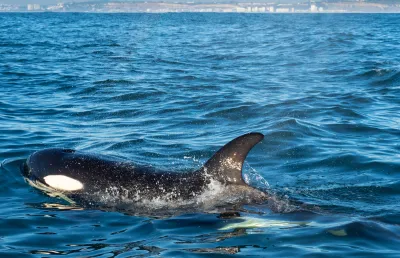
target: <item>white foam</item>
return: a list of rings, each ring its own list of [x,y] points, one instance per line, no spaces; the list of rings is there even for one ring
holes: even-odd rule
[[[227,186],[222,184],[218,181],[210,178],[206,187],[199,193],[193,193],[191,197],[185,196],[180,196],[180,189],[165,189],[161,186],[155,183],[154,190],[163,193],[154,197],[149,197],[147,190],[141,191],[130,189],[126,189],[120,186],[110,186],[104,191],[99,191],[90,195],[89,198],[100,205],[104,205],[107,207],[121,210],[132,211],[136,213],[144,213],[148,212],[154,214],[161,213],[165,215],[167,211],[171,213],[179,213],[182,211],[199,211],[212,212],[217,209],[225,207],[233,203],[248,202],[254,197],[259,197],[255,191],[251,188],[246,186],[234,185]]]

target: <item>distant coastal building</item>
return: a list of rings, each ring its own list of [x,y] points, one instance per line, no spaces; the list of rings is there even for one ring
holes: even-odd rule
[[[275,12],[280,13],[282,13],[295,12],[295,8],[294,8],[293,4],[280,4],[276,6]]]
[[[319,13],[323,12],[327,13],[346,12],[400,12],[400,3],[388,4],[371,2],[379,0],[356,0],[352,1],[346,0],[298,0],[298,3],[294,0],[283,3],[276,3],[280,1],[238,2],[211,3],[213,2],[197,3],[189,0],[189,2],[157,2],[158,0],[141,2],[141,0],[134,1],[122,0],[103,1],[91,0],[74,1],[69,0],[65,3],[60,3],[43,7],[38,4],[29,4],[22,7],[0,4],[0,11],[22,10],[23,11],[40,11],[69,12],[108,12],[112,13],[119,12],[149,12],[154,13],[177,12],[233,12],[256,13]],[[400,0],[384,0],[387,1],[400,1]]]
[[[288,8],[276,8],[276,12],[279,13],[283,13],[290,12],[290,9]]]
[[[53,6],[48,6],[47,9],[49,11],[59,11],[64,10],[64,4],[62,3],[58,3],[57,5]]]
[[[1,4],[0,2],[0,12],[11,12],[20,11],[20,7],[19,5],[11,4]]]
[[[27,6],[27,10],[30,11],[36,11],[41,10],[41,6],[38,4],[28,4]]]
[[[311,12],[318,12],[318,6],[317,8],[316,4],[311,4],[310,9]]]

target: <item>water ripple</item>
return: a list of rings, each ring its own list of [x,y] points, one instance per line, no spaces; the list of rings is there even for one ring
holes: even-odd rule
[[[397,15],[336,15],[194,14],[104,14],[0,13],[0,156],[1,164],[0,201],[1,254],[8,256],[163,256],[170,257],[238,254],[248,256],[349,256],[398,257],[400,214],[399,206],[400,136],[400,53],[398,49],[399,19]],[[193,213],[170,217],[142,217],[115,211],[82,210],[32,189],[21,177],[19,167],[31,152],[48,147],[66,147],[115,156],[166,169],[184,171],[196,169],[224,144],[239,135],[251,131],[259,131],[265,134],[265,140],[251,151],[244,168],[245,176],[256,186],[269,192],[271,198],[266,204],[238,207],[241,217],[225,218],[216,214]]]

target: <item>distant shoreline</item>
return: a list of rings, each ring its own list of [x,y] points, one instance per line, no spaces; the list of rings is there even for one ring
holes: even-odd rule
[[[259,15],[288,15],[305,14],[310,15],[333,14],[383,14],[381,15],[390,14],[400,14],[400,11],[392,12],[326,12],[328,11],[315,13],[311,12],[292,12],[270,13],[266,13],[268,12],[263,13],[257,12],[259,13],[253,12],[252,13],[246,12],[198,12],[194,11],[188,12],[173,12],[175,11],[167,12],[102,12],[98,11],[94,12],[82,11],[65,11],[61,12],[47,11],[0,11],[0,14],[42,14],[46,13],[59,14],[71,14],[75,13],[76,14],[112,14],[110,15],[117,14],[187,14],[192,13],[213,14],[211,13],[218,14],[236,14]]]
[[[218,3],[174,2],[176,3],[166,2],[97,2],[61,3],[53,5],[42,6],[38,4],[19,5],[5,4],[0,4],[0,12],[30,12],[34,13],[41,12],[49,12],[96,13],[393,13],[400,13],[400,3],[393,3],[355,2],[320,2],[309,1],[291,4],[282,4],[262,2],[242,2]]]

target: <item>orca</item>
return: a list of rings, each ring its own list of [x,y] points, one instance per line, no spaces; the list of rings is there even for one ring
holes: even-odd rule
[[[82,152],[73,149],[53,148],[38,151],[29,156],[22,166],[22,173],[28,183],[48,193],[52,192],[65,197],[72,203],[78,202],[82,205],[94,205],[99,203],[110,206],[117,203],[138,203],[146,201],[148,206],[154,204],[158,199],[170,204],[179,200],[195,200],[199,203],[199,196],[206,200],[218,196],[223,196],[229,203],[239,199],[242,203],[264,202],[267,198],[267,194],[248,185],[242,177],[243,164],[250,150],[265,137],[260,133],[248,133],[232,140],[215,153],[201,168],[191,172],[159,171],[149,166],[140,166],[134,163],[118,158]],[[219,190],[215,192],[215,185]]]

